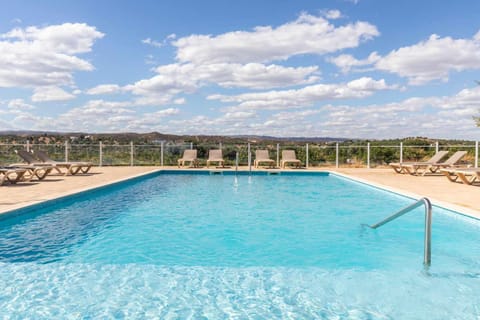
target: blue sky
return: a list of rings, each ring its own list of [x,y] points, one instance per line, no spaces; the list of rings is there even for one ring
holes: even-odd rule
[[[104,132],[160,132],[176,134],[255,134],[281,136],[335,136],[372,139],[423,136],[438,138],[480,139],[480,128],[476,128],[471,116],[480,114],[480,86],[474,82],[480,79],[480,1],[381,1],[377,0],[277,1],[38,1],[27,1],[0,1],[0,130],[26,130]]]

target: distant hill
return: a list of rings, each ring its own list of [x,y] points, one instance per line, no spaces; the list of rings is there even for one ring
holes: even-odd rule
[[[428,145],[436,143],[437,141],[443,144],[454,144],[475,143],[471,141],[443,139],[436,139],[425,137],[406,137],[394,139],[366,139],[331,137],[280,137],[256,135],[180,135],[166,134],[157,132],[143,133],[134,133],[130,132],[120,133],[95,133],[73,132],[35,131],[21,130],[17,131],[11,130],[6,131],[0,131],[0,143],[23,143],[28,139],[31,143],[62,144],[67,140],[81,144],[86,144],[97,143],[101,140],[107,144],[128,144],[132,142],[135,144],[160,144],[161,142],[177,144],[187,143],[202,144],[216,144],[220,143],[231,144],[243,144],[249,142],[255,143],[272,144],[279,143],[284,145],[289,143],[296,144],[304,143],[323,144],[341,143],[347,145],[364,144],[368,142],[379,145],[398,145],[401,141],[412,145]]]
[[[252,141],[260,142],[310,142],[314,143],[333,142],[341,142],[347,140],[346,138],[320,137],[281,137],[254,135],[234,135],[230,136],[212,135],[183,135],[163,134],[158,132],[144,133],[96,133],[74,132],[33,131],[24,130],[16,131],[8,130],[10,131],[0,131],[0,137],[34,138],[43,137],[53,137],[59,140],[64,139],[70,139],[73,137],[88,137],[92,140],[101,140],[108,141],[113,140],[121,142],[135,141],[152,142],[168,141],[179,142],[209,142],[213,143],[226,142],[230,143]]]

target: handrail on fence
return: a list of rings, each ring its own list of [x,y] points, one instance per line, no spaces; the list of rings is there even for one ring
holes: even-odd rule
[[[146,165],[150,164],[157,165],[161,163],[168,165],[174,165],[182,150],[193,148],[201,150],[202,157],[208,149],[221,147],[224,151],[225,160],[233,166],[235,152],[239,152],[239,164],[247,163],[247,142],[227,144],[223,143],[191,143],[173,144],[167,143],[149,144],[106,144],[102,142],[88,144],[74,143],[67,141],[63,143],[49,144],[17,143],[0,143],[0,163],[11,163],[16,157],[12,151],[16,149],[29,149],[40,148],[53,154],[59,160],[88,161],[111,165],[131,165],[132,163]],[[297,156],[305,164],[309,166],[336,165],[358,165],[367,167],[383,165],[400,160],[420,158],[439,149],[445,150],[452,149],[465,149],[469,151],[469,159],[477,168],[480,156],[478,140],[473,144],[469,143],[462,145],[457,144],[447,145],[432,144],[428,145],[409,145],[401,143],[396,145],[377,145],[370,143],[364,144],[317,144],[307,143],[303,144],[259,143],[251,143],[252,154],[257,149],[269,149],[274,160],[280,161],[281,151],[290,148],[297,151]]]

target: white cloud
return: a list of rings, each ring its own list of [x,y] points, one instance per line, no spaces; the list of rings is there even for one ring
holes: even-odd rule
[[[198,87],[205,83],[216,84],[223,87],[239,87],[259,89],[263,89],[311,83],[319,79],[314,74],[318,72],[318,67],[314,66],[308,67],[285,67],[277,65],[265,65],[257,63],[239,64],[234,64],[220,63],[218,64],[205,64],[201,65],[187,64],[172,64],[158,67],[156,71],[161,75],[168,78],[179,80],[184,84],[188,84],[190,90],[194,87]]]
[[[177,47],[177,59],[181,62],[192,62],[197,64],[208,63],[237,63],[268,62],[278,60],[285,60],[292,56],[304,54],[322,54],[334,52],[343,49],[357,47],[361,41],[370,39],[379,35],[377,28],[373,25],[366,22],[358,22],[336,27],[328,22],[325,18],[302,14],[298,19],[275,28],[269,26],[257,27],[252,31],[235,31],[216,36],[206,35],[193,35],[176,40],[172,44]]]
[[[104,37],[103,33],[97,31],[94,27],[79,23],[67,23],[60,25],[54,25],[41,28],[29,27],[24,29],[16,28],[0,36],[0,87],[18,87],[29,88],[41,86],[60,86],[73,84],[73,71],[88,71],[93,70],[93,66],[87,61],[82,59],[75,55],[90,52],[95,40]]]
[[[176,108],[163,109],[152,113],[138,113],[138,110],[133,110],[129,108],[131,104],[127,102],[119,102],[100,100],[93,100],[80,107],[71,110],[64,114],[60,115],[56,121],[58,125],[69,130],[97,132],[114,132],[137,131],[148,131],[155,130],[163,125],[166,118],[179,114],[180,110]]]
[[[400,76],[407,77],[410,83],[416,85],[439,79],[444,81],[448,80],[449,71],[461,71],[471,69],[480,69],[480,41],[475,37],[472,39],[454,39],[450,37],[446,37],[442,38],[436,35],[432,35],[427,41],[423,41],[414,45],[400,48],[391,52],[386,56],[379,60],[375,65],[377,69],[399,74]]]
[[[181,93],[194,93],[201,87],[212,84],[227,88],[240,87],[244,88],[263,89],[313,83],[320,78],[316,75],[318,68],[314,66],[310,67],[285,67],[277,65],[266,65],[255,63],[243,64],[226,64],[228,63],[196,65],[189,63],[185,64],[172,64],[160,66],[156,69],[157,75],[149,79],[140,80],[133,84],[125,86],[123,90],[131,92],[140,97],[135,101],[139,104],[152,105],[162,105],[171,103],[175,96]]]
[[[10,100],[7,105],[10,110],[16,110],[14,111],[21,110],[32,110],[36,108],[36,107],[32,105],[27,103],[22,99],[12,99],[14,100]]]
[[[462,90],[452,96],[436,97],[415,97],[396,102],[364,105],[355,104],[345,105],[315,105],[308,109],[277,111],[262,110],[260,113],[253,109],[229,110],[211,117],[203,116],[183,117],[179,109],[175,108],[160,109],[154,112],[142,113],[140,109],[131,107],[131,103],[99,100],[94,100],[58,116],[48,117],[34,114],[39,109],[31,109],[22,99],[2,102],[12,107],[4,111],[0,110],[2,121],[6,120],[7,128],[29,128],[33,130],[51,130],[51,128],[61,131],[113,132],[136,131],[146,132],[154,130],[180,134],[251,134],[285,136],[325,136],[363,138],[391,138],[411,136],[425,136],[441,138],[456,138],[475,139],[478,135],[478,129],[474,124],[472,118],[480,109],[480,86]],[[353,83],[344,84],[343,87],[353,87],[357,89],[371,88],[370,81],[360,80]],[[7,121],[9,115],[14,117]]]
[[[348,54],[343,54],[336,57],[327,59],[330,62],[334,64],[341,69],[343,73],[347,73],[354,67],[364,66],[371,65],[378,61],[380,57],[376,52],[372,52],[366,59],[359,60]]]
[[[159,48],[163,46],[163,43],[153,40],[151,38],[147,38],[142,40],[142,43],[153,46],[154,47],[155,47]]]
[[[329,10],[324,12],[323,13],[324,17],[331,20],[338,19],[342,17],[342,15],[340,11],[338,10]]]
[[[186,99],[184,98],[178,98],[174,100],[173,103],[177,105],[181,105],[186,103]]]
[[[356,98],[363,98],[372,95],[375,91],[393,89],[397,86],[390,86],[385,83],[384,79],[376,80],[367,77],[363,77],[343,84],[320,84],[308,86],[300,89],[292,90],[273,91],[254,93],[247,93],[233,96],[223,95],[212,95],[207,98],[211,100],[219,100],[226,103],[237,102],[238,106],[227,108],[226,110],[261,109],[270,110],[278,110],[305,107],[310,106],[317,102],[322,101]]]
[[[102,84],[104,85],[99,85],[86,91],[86,94],[91,95],[111,94],[116,93],[121,91],[121,87],[119,85],[115,84]]]
[[[262,63],[266,61],[283,60],[296,55],[305,54],[323,54],[357,46],[363,40],[369,39],[379,34],[375,26],[365,22],[358,22],[336,27],[324,18],[303,14],[297,20],[277,27],[258,27],[251,31],[240,31],[221,34],[217,36],[203,35],[193,35],[175,40],[171,44],[177,48],[177,63],[162,65],[156,68],[156,75],[148,79],[144,79],[121,88],[137,96],[135,103],[141,105],[162,105],[174,103],[176,96],[180,94],[192,94],[202,87],[214,85],[226,88],[243,88],[262,90],[312,84],[320,80],[320,72],[318,66],[296,67]],[[339,17],[341,13],[337,10],[331,10],[325,13],[331,18]],[[177,37],[173,34],[167,37],[164,42]],[[145,39],[144,43],[151,43],[152,39]],[[94,87],[89,93],[96,92]]]
[[[30,99],[35,102],[58,101],[62,101],[74,99],[76,96],[70,93],[69,93],[58,87],[52,86],[46,87],[38,87],[34,89],[34,93]]]
[[[368,59],[358,60],[347,54],[343,54],[338,57],[327,59],[336,65],[344,72],[348,72],[354,67],[370,65],[379,70],[397,74],[400,76],[408,78],[410,84],[415,85],[420,85],[435,80],[447,81],[450,72],[467,70],[480,69],[480,31],[471,39],[454,39],[450,37],[446,37],[442,38],[435,34],[430,36],[428,40],[420,42],[416,44],[399,48],[382,57],[375,52],[369,55]]]

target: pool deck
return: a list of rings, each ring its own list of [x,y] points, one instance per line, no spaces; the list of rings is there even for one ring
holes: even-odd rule
[[[480,184],[470,186],[459,183],[451,183],[444,175],[416,176],[397,174],[391,169],[341,168],[315,168],[307,171],[327,171],[334,172],[359,181],[364,182],[389,190],[416,198],[428,197],[434,204],[466,214],[480,219]],[[106,185],[163,169],[179,170],[175,167],[162,167],[143,166],[141,167],[93,167],[89,174],[72,176],[50,175],[43,181],[33,181],[29,183],[19,183],[15,185],[6,185],[0,186],[0,214],[16,209]],[[246,170],[249,168],[241,168],[238,170]],[[203,170],[201,169],[186,169],[190,170]]]

